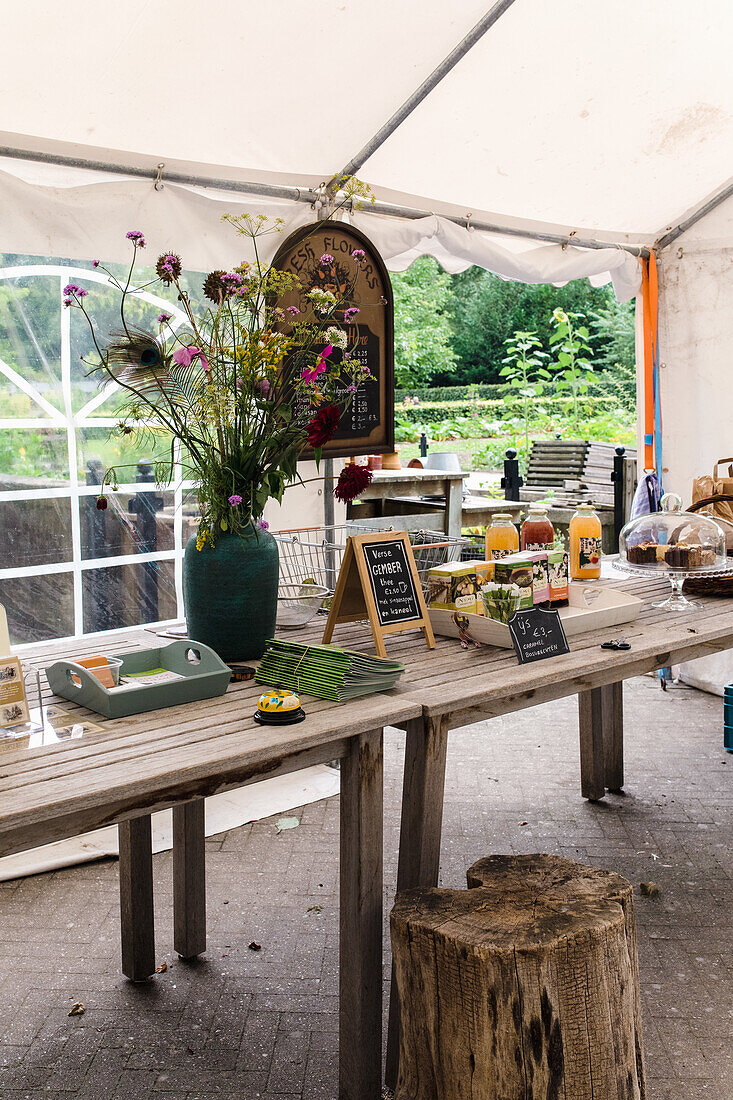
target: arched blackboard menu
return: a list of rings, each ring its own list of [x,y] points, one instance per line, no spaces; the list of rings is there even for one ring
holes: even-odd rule
[[[342,322],[345,308],[355,306],[359,311],[354,323],[346,326],[350,347],[356,346],[356,355],[369,367],[371,379],[362,384],[345,410],[333,440],[323,447],[323,454],[334,457],[389,452],[394,451],[394,314],[391,282],[384,263],[369,239],[357,229],[343,223],[325,221],[302,227],[287,238],[274,257],[273,266],[298,276],[301,288],[283,295],[278,303],[284,308],[294,304],[306,314],[309,308],[307,293],[315,287],[333,291],[342,298],[347,288],[354,285],[336,319]],[[363,251],[364,259],[352,257],[355,250]],[[331,262],[320,263],[323,256],[332,257]],[[334,356],[342,354],[335,349]]]

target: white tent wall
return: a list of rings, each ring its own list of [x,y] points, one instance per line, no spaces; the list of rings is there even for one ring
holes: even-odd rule
[[[685,504],[690,504],[693,477],[711,472],[716,459],[733,455],[733,432],[728,396],[730,383],[733,336],[733,199],[728,200],[691,228],[660,254],[660,391],[662,400],[664,488],[680,494]],[[685,683],[722,696],[724,685],[733,681],[733,654],[726,652],[683,664],[679,674]]]
[[[733,353],[733,199],[729,199],[659,254],[659,289],[660,386],[663,428],[663,464],[665,489],[679,493],[686,504],[690,502],[692,478],[702,473],[711,473],[715,460],[733,454],[733,433],[728,399]]]

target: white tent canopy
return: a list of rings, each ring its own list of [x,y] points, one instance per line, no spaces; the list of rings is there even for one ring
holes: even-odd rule
[[[207,267],[215,250],[220,264],[232,246],[230,230],[217,221],[222,208],[283,204],[288,225],[307,220],[309,193],[356,160],[356,173],[373,186],[382,211],[388,204],[500,228],[502,236],[456,232],[445,219],[409,227],[392,220],[373,230],[392,268],[404,268],[420,251],[432,251],[450,271],[475,262],[510,278],[557,282],[584,275],[613,280],[620,298],[629,298],[638,287],[638,265],[617,247],[648,245],[726,181],[733,128],[733,98],[728,63],[733,17],[728,0],[703,0],[692,10],[686,0],[553,0],[498,0],[487,19],[487,1],[341,0],[194,3],[189,0],[100,0],[77,17],[51,0],[33,0],[6,13],[4,62],[0,75],[0,146],[42,157],[117,166],[117,177],[0,157],[1,249],[114,260],[121,232],[133,224],[143,226],[152,245],[191,247],[190,265]],[[516,232],[616,246],[615,251],[526,244]],[[271,195],[256,200],[220,188],[196,189],[189,181],[203,178],[232,186],[257,184]],[[437,68],[437,77],[411,112],[401,108]],[[440,64],[483,19],[447,73]],[[377,147],[373,138],[396,113],[401,121]],[[158,163],[165,163],[163,191],[151,192]],[[132,180],[126,168],[147,177]]]
[[[151,251],[175,246],[191,268],[240,260],[242,244],[220,220],[221,211],[245,208],[283,217],[288,229],[311,219],[329,181],[351,168],[373,187],[378,203],[353,214],[395,271],[403,269],[418,255],[429,251],[451,272],[476,263],[509,278],[553,283],[587,275],[596,282],[612,279],[619,299],[631,298],[639,288],[639,250],[661,245],[661,333],[670,349],[685,345],[685,313],[671,303],[664,265],[679,260],[678,234],[691,223],[696,240],[705,239],[707,218],[695,225],[698,213],[719,202],[716,215],[731,208],[730,150],[733,146],[733,87],[729,63],[733,8],[728,0],[552,0],[460,0],[310,0],[239,1],[100,0],[76,14],[50,0],[32,0],[5,13],[4,56],[0,81],[0,251],[117,260],[126,255],[125,229],[144,228]],[[730,271],[730,232],[712,233],[718,294]],[[707,318],[706,346],[730,335],[720,309]],[[665,430],[682,415],[662,394]],[[661,372],[675,370],[677,391],[684,385],[683,363],[663,362]],[[731,450],[708,433],[704,446]],[[152,187],[158,165],[162,163],[162,190]],[[696,279],[712,267],[699,258]],[[711,363],[706,387],[718,380]],[[683,476],[691,476],[689,446]]]

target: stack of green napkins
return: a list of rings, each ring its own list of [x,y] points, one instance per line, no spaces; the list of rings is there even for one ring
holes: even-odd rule
[[[267,643],[265,652],[256,673],[256,682],[274,687],[280,687],[338,702],[373,693],[391,690],[404,671],[404,665],[399,662],[343,649],[333,645],[308,645],[271,638]]]

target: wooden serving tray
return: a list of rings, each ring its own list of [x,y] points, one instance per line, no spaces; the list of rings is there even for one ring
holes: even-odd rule
[[[635,620],[643,607],[643,600],[624,591],[606,586],[600,581],[572,582],[569,586],[569,605],[558,609],[565,633],[568,638],[586,631],[616,626]],[[469,613],[465,615],[469,624],[469,633],[476,641],[505,648],[513,648],[510,633],[506,625],[481,615]],[[454,611],[430,608],[429,613],[434,632],[440,635],[459,638],[458,628],[453,620]]]
[[[46,669],[46,675],[53,694],[77,703],[107,718],[112,719],[204,699],[225,694],[232,672],[213,650],[198,642],[179,640],[158,648],[134,650],[119,655],[123,662],[120,671],[120,677],[143,673],[160,668],[177,674],[182,678],[166,683],[107,688],[86,668],[69,659],[58,660]]]

